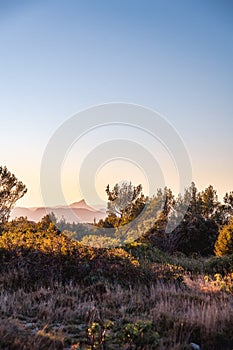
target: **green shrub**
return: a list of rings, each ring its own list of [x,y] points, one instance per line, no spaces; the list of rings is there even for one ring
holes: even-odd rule
[[[158,347],[160,338],[158,333],[155,329],[154,324],[150,321],[143,321],[139,320],[135,323],[128,323],[122,326],[118,333],[119,338],[122,342],[122,345],[131,344],[137,346],[135,347],[150,345],[150,349],[155,349]]]
[[[212,274],[219,273],[223,275],[233,272],[233,254],[231,255],[210,257],[206,262],[205,265],[205,273]]]

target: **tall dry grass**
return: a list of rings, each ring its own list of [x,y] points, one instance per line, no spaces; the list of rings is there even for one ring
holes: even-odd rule
[[[232,340],[231,335],[233,315],[233,300],[231,295],[219,290],[205,289],[197,288],[200,279],[180,285],[174,282],[158,282],[148,287],[141,286],[136,288],[132,286],[128,288],[123,287],[118,284],[100,283],[85,288],[75,284],[57,285],[53,288],[40,288],[31,292],[21,289],[14,291],[2,289],[0,293],[0,312],[1,316],[0,331],[0,349],[47,349],[71,349],[72,344],[79,344],[81,349],[141,349],[135,345],[124,343],[119,339],[119,329],[126,323],[136,324],[140,320],[146,322],[151,321],[159,335],[159,346],[153,348],[153,344],[141,348],[145,349],[183,349],[192,341],[202,344],[202,349],[232,349]],[[112,327],[106,330],[109,339],[102,343],[97,341],[92,346],[88,330],[94,322],[100,325],[99,333],[103,332],[104,325],[112,321]]]

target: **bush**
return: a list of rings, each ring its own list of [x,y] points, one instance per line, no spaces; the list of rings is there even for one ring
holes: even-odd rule
[[[231,219],[229,223],[222,228],[219,233],[217,240],[215,244],[215,253],[217,256],[228,255],[233,254],[233,219]]]
[[[150,345],[151,350],[152,349],[156,349],[158,347],[159,343],[159,335],[157,331],[156,331],[152,322],[150,321],[144,321],[138,320],[137,322],[133,323],[128,323],[122,326],[119,332],[119,338],[122,340],[123,344],[133,344],[137,347],[143,348],[146,345]]]
[[[233,253],[232,255],[222,256],[223,257],[217,256],[219,257],[214,256],[208,259],[205,264],[205,273],[212,274],[219,273],[223,275],[225,274],[232,273],[233,271]]]

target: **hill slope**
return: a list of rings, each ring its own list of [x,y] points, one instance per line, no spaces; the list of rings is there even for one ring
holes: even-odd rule
[[[96,222],[97,221],[104,218],[106,214],[104,209],[96,209],[90,206],[86,203],[84,199],[83,200],[71,204],[66,206],[42,207],[27,208],[23,207],[17,207],[13,209],[11,215],[11,219],[19,217],[27,217],[29,220],[37,222],[41,220],[42,217],[49,213],[53,212],[58,219],[65,218],[67,222],[85,223],[87,222],[92,223],[96,218]]]

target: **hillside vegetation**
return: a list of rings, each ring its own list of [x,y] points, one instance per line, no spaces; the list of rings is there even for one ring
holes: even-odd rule
[[[233,343],[232,329],[233,311],[233,255],[221,257],[188,257],[181,253],[171,255],[160,250],[148,242],[127,244],[124,248],[101,249],[88,247],[72,240],[58,231],[54,224],[47,217],[37,224],[30,222],[23,218],[6,224],[0,239],[0,289],[0,310],[1,314],[0,333],[0,349],[161,349],[189,349],[189,342],[200,344],[202,349],[232,349]]]

